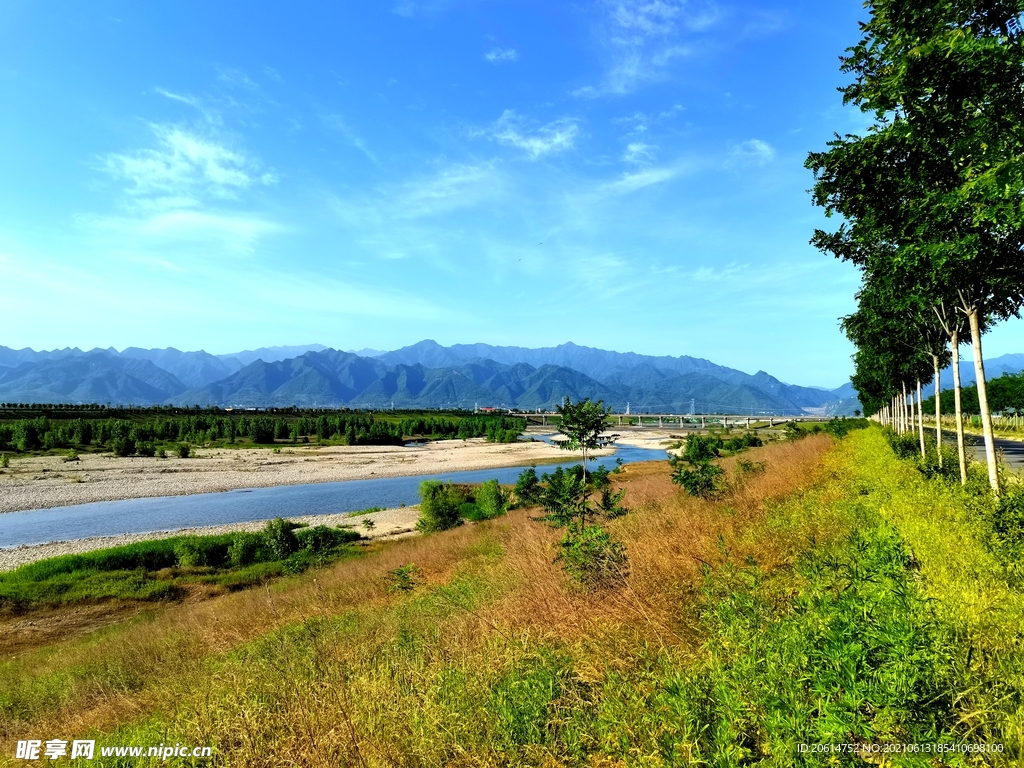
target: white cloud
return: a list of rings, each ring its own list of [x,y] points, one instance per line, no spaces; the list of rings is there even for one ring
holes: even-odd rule
[[[604,0],[598,4],[604,11],[600,34],[601,41],[609,53],[609,62],[603,84],[580,87],[572,95],[585,98],[594,98],[605,94],[622,95],[631,92],[645,83],[662,79],[671,63],[677,59],[692,55],[693,47],[680,39],[685,35],[696,35],[713,26],[721,16],[713,3],[696,3],[691,0]]]
[[[572,149],[579,132],[579,126],[574,119],[566,118],[554,121],[531,131],[524,126],[525,121],[512,110],[506,110],[498,120],[485,131],[475,131],[474,135],[485,135],[492,140],[505,145],[515,147],[524,151],[533,159],[549,154]]]
[[[255,214],[236,213],[182,209],[158,211],[150,215],[114,217],[78,217],[79,226],[99,239],[109,251],[127,251],[135,253],[148,253],[172,251],[184,246],[197,246],[202,249],[204,259],[213,253],[226,253],[232,255],[247,255],[253,252],[259,241],[267,236],[284,232],[287,228]]]
[[[774,148],[766,142],[757,139],[753,139],[742,143],[735,148],[731,155],[731,161],[735,164],[759,165],[764,165],[772,161],[776,154]]]
[[[248,77],[246,73],[240,69],[233,68],[219,70],[218,75],[218,80],[230,86],[243,88],[249,90],[258,90],[258,84]]]
[[[379,161],[376,155],[369,149],[365,143],[348,125],[340,115],[333,114],[327,115],[322,118],[324,122],[328,127],[342,135],[353,146],[362,153],[376,165],[379,165]]]
[[[653,147],[643,142],[633,142],[628,144],[622,158],[624,161],[639,164],[646,164],[652,161],[652,153]]]
[[[493,63],[514,62],[518,57],[518,52],[514,49],[509,49],[495,48],[487,53],[484,57],[487,61]]]
[[[650,186],[668,181],[678,175],[680,169],[667,167],[649,169],[632,173],[625,174],[617,180],[606,183],[599,188],[602,192],[614,194],[626,194]]]
[[[260,173],[257,164],[239,151],[231,149],[210,138],[198,135],[177,126],[153,124],[151,128],[157,140],[157,148],[138,150],[132,153],[112,153],[103,158],[102,169],[114,177],[125,180],[131,185],[129,192],[136,196],[156,196],[189,197],[199,193],[218,198],[232,198],[241,190],[252,186],[273,184],[277,178],[271,173]]]
[[[496,194],[501,186],[492,166],[488,164],[476,165],[457,165],[449,167],[432,177],[408,182],[390,196],[388,207],[393,215],[403,218],[415,218],[437,215],[462,208],[474,206]]]

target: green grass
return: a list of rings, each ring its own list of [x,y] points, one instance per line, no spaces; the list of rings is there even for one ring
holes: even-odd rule
[[[674,608],[666,628],[653,633],[641,601],[626,613],[612,611],[615,593],[601,592],[564,604],[605,619],[582,630],[505,624],[509,597],[530,597],[507,563],[521,543],[502,534],[511,518],[422,540],[438,548],[460,540],[458,566],[427,577],[406,562],[411,587],[359,605],[344,599],[188,669],[158,711],[87,736],[108,744],[182,743],[215,745],[220,752],[212,764],[474,765],[667,766],[814,766],[866,764],[850,753],[802,753],[798,744],[1001,744],[1006,751],[982,756],[901,754],[884,763],[899,766],[1019,765],[1024,755],[1024,597],[991,535],[991,500],[921,474],[912,462],[897,460],[879,428],[854,431],[831,450],[819,472],[788,497],[763,500],[764,513],[723,535],[692,586],[670,585]],[[80,672],[54,669],[28,681],[9,671],[0,688],[0,702],[18,712],[37,712]],[[678,513],[684,522],[707,502],[688,500]],[[631,511],[640,526],[648,509]],[[144,684],[125,672],[125,686]]]
[[[304,538],[299,538],[297,551],[285,557],[273,557],[260,550],[256,555],[261,562],[232,563],[231,546],[239,535],[234,533],[210,536],[183,536],[147,541],[80,554],[60,556],[28,564],[0,575],[0,609],[19,612],[34,608],[118,599],[123,600],[148,601],[180,598],[187,584],[219,585],[233,590],[255,585],[283,574],[300,572],[311,566],[321,566],[351,554],[352,550],[341,542],[359,539],[359,533],[338,530],[329,537],[338,540],[317,546]],[[298,535],[304,537],[318,529],[307,529]]]

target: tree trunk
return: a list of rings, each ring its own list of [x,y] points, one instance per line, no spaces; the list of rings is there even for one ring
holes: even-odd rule
[[[923,410],[922,387],[920,379],[917,379],[917,405],[918,425],[920,444],[920,448],[923,461],[927,461],[923,416]]]
[[[987,387],[985,376],[982,352],[979,316],[977,308],[973,308],[968,314],[970,325],[974,360],[977,382],[976,382],[984,436],[990,486],[995,494],[999,495],[999,480],[996,459],[992,419],[987,400]]]
[[[954,396],[955,416],[959,466],[962,486],[966,484],[966,456],[964,440],[961,397],[961,384],[959,368],[959,337],[958,332],[955,328],[951,336],[952,358],[954,381]]]
[[[940,470],[943,465],[943,461],[941,447],[942,443],[941,424],[941,405],[940,398],[941,388],[939,360],[938,355],[933,355],[935,402],[936,440],[937,459]]]

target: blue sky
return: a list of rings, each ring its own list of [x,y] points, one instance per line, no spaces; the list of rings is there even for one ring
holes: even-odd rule
[[[541,346],[570,341],[608,349],[703,357],[750,372],[762,369],[791,382],[837,386],[850,374],[850,349],[835,318],[852,311],[857,272],[813,250],[806,242],[823,217],[810,205],[803,159],[836,132],[857,131],[864,118],[840,105],[838,54],[857,39],[860,1],[705,2],[678,0],[385,0],[341,3],[55,2],[8,0],[0,8],[0,257],[5,309],[0,344],[13,347],[174,347],[219,353],[260,346],[317,342],[339,348],[396,348],[422,339]],[[987,355],[1024,351],[1021,321],[1013,321],[987,336]]]

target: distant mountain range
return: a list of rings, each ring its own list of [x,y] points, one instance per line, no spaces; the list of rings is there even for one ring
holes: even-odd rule
[[[448,347],[426,340],[400,350],[345,352],[318,345],[264,348],[223,355],[167,349],[19,350],[0,347],[0,402],[207,405],[250,407],[457,408],[481,406],[548,409],[566,397],[600,399],[616,410],[667,412],[796,414],[805,413],[851,414],[860,406],[850,383],[833,390],[787,384],[762,371],[752,375],[698,358],[642,355],[607,351],[568,343],[555,347],[534,349],[465,343]],[[1024,369],[1024,355],[1008,355],[986,362],[991,375]]]

